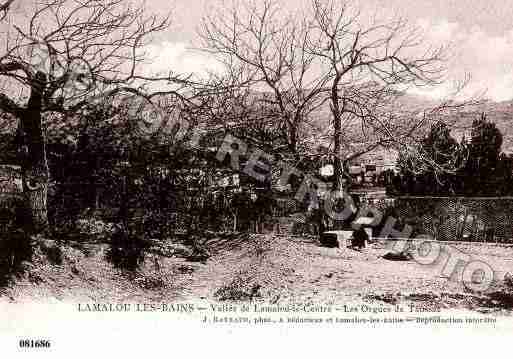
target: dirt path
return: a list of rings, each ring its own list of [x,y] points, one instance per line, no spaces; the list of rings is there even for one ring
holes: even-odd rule
[[[246,300],[250,299],[276,303],[300,303],[311,302],[328,304],[363,300],[379,300],[392,302],[406,300],[418,300],[429,301],[428,305],[439,305],[443,307],[452,307],[462,304],[473,309],[484,304],[458,280],[442,275],[443,263],[430,266],[420,265],[413,261],[392,261],[381,258],[387,250],[378,246],[372,247],[360,252],[349,249],[325,248],[305,239],[275,236],[251,236],[246,241],[226,250],[221,250],[203,266],[195,271],[186,290],[188,298],[199,298],[221,300]],[[513,271],[511,249],[496,248],[486,250],[490,253],[471,253],[471,258],[485,261],[496,268],[498,272]]]
[[[478,298],[459,282],[442,275],[442,266],[424,266],[411,261],[392,261],[382,258],[386,250],[377,246],[367,248],[362,252],[346,249],[320,247],[315,241],[304,238],[266,235],[241,236],[227,240],[214,239],[206,244],[212,255],[205,263],[189,262],[182,258],[171,258],[149,255],[137,275],[129,276],[114,268],[105,259],[106,245],[96,247],[87,255],[70,248],[64,250],[64,262],[60,265],[49,264],[40,255],[29,267],[27,273],[8,288],[4,288],[2,297],[14,301],[30,298],[44,300],[50,296],[58,300],[126,302],[135,301],[153,302],[202,299],[224,301],[256,300],[271,303],[309,303],[328,304],[367,300],[391,302],[407,300],[420,300],[444,307],[463,305],[472,308],[487,306],[509,309],[513,308],[513,296],[500,299]],[[488,262],[500,273],[513,272],[513,249],[496,247],[469,250],[471,257]]]

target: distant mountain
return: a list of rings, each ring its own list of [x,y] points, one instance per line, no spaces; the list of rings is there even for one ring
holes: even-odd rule
[[[503,135],[503,142],[502,151],[506,153],[513,153],[513,100],[509,101],[499,102],[490,101],[482,104],[469,106],[444,112],[440,115],[441,119],[449,123],[452,129],[452,134],[456,139],[461,140],[463,134],[468,134],[472,125],[473,120],[479,118],[482,113],[486,114],[488,120],[495,123]],[[436,100],[418,95],[407,94],[398,98],[387,110],[404,115],[404,121],[408,121],[408,114],[433,109],[440,105],[441,101]],[[326,142],[331,143],[330,137],[332,133],[331,116],[329,104],[325,104],[315,115],[315,130],[311,137],[317,137],[315,132],[320,135],[318,138],[320,142]],[[356,143],[365,141],[365,137],[361,133],[361,126],[359,122],[354,125],[343,130],[354,133],[348,136],[348,138],[353,138]],[[427,122],[423,130],[427,132],[430,126]],[[313,138],[311,143],[316,141]]]
[[[506,153],[513,153],[513,100],[501,102],[490,102],[477,106],[450,112],[445,119],[453,125],[452,135],[459,140],[465,133],[469,131],[473,120],[479,117],[484,112],[490,121],[494,122],[503,134],[503,142],[502,151]],[[313,114],[309,125],[303,129],[310,143],[326,145],[330,143],[333,130],[331,122],[331,112],[329,102],[327,102]],[[395,102],[390,105],[389,111],[405,114],[404,121],[408,121],[407,114],[435,108],[439,102],[430,98],[412,94],[406,94],[399,97]],[[361,127],[359,123],[354,126],[349,126],[342,129],[347,135],[347,139],[362,144],[367,138],[361,132]],[[0,113],[0,134],[13,134],[17,122]],[[250,94],[250,98],[257,101],[272,94],[264,92],[256,91]],[[48,125],[48,136],[51,141],[55,133],[55,124],[52,120]],[[429,124],[424,130],[429,130]]]

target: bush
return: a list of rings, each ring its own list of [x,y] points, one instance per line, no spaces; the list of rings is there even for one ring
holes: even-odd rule
[[[174,233],[175,225],[175,214],[170,212],[150,211],[152,210],[146,212],[143,217],[144,229],[145,234],[150,238],[165,239],[169,237]]]
[[[20,274],[23,272],[23,262],[32,260],[33,250],[29,236],[21,229],[10,229],[10,230],[2,232],[0,236],[0,286],[5,286],[12,277],[12,276]]]
[[[110,242],[110,248],[107,252],[107,259],[112,262],[115,267],[125,270],[132,271],[136,271],[144,261],[145,251],[147,244],[143,236],[132,230],[128,230],[123,225],[117,225]]]
[[[78,233],[81,237],[87,237],[88,239],[103,240],[111,237],[114,231],[114,224],[105,222],[101,220],[94,218],[80,218],[75,222],[75,226]]]
[[[214,293],[214,297],[218,298],[219,301],[251,301],[255,298],[261,297],[260,291],[261,287],[259,284],[255,284],[251,285],[247,278],[242,278],[241,276],[237,276],[233,281],[226,285],[220,288]]]
[[[58,245],[55,241],[49,240],[41,240],[40,245],[41,251],[45,254],[50,262],[51,263],[57,265],[61,265],[63,262],[63,256],[61,248]]]

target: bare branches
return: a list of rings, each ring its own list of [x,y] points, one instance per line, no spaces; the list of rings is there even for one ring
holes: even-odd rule
[[[368,19],[362,17],[359,9],[352,9],[349,2],[312,0],[313,17],[310,32],[312,36],[306,51],[322,60],[322,73],[328,73],[330,77],[329,88],[329,99],[333,128],[332,142],[334,146],[333,153],[344,163],[380,146],[402,150],[411,150],[413,144],[419,142],[426,128],[433,121],[439,121],[447,113],[472,104],[476,100],[470,100],[459,103],[449,99],[428,109],[414,110],[403,104],[409,102],[408,88],[439,85],[445,80],[446,46],[428,46],[418,28],[410,26],[406,20],[400,18],[379,22],[374,19],[368,24]],[[342,166],[335,160],[335,172],[341,174]],[[433,161],[423,158],[421,162],[435,165]],[[437,170],[443,170],[438,165]]]
[[[44,111],[74,111],[82,104],[86,104],[89,98],[100,98],[105,94],[115,93],[117,88],[131,88],[143,94],[142,85],[154,82],[159,82],[165,85],[176,84],[176,89],[188,82],[188,78],[176,75],[170,71],[168,76],[155,77],[145,71],[144,67],[146,59],[145,46],[151,41],[152,35],[166,29],[170,23],[170,15],[159,16],[146,14],[144,7],[135,7],[120,0],[38,0],[35,12],[25,21],[15,22],[5,38],[6,49],[0,60],[0,77],[13,80],[22,86],[29,86],[36,72],[44,73],[48,79],[43,90]]]
[[[331,1],[327,3],[315,0],[312,4],[314,15],[312,23],[313,30],[316,34],[316,41],[311,43],[309,51],[320,57],[324,58],[336,77],[341,78],[346,75],[352,75],[352,81],[356,79],[381,82],[390,85],[413,83],[417,85],[429,85],[438,83],[442,78],[444,67],[444,47],[426,49],[418,55],[423,40],[421,35],[417,29],[409,26],[406,20],[398,19],[381,23],[373,23],[365,27],[360,22],[360,13],[350,8],[344,1],[339,7],[337,2]],[[317,42],[321,42],[324,46],[319,46]],[[413,55],[414,50],[417,55]]]
[[[405,93],[406,88],[414,86],[432,86],[444,80],[445,47],[424,48],[422,34],[402,18],[379,22],[375,20],[368,24],[363,24],[360,11],[352,9],[349,2],[312,0],[310,12],[297,15],[285,13],[272,1],[241,3],[230,10],[225,9],[204,19],[201,35],[205,51],[215,55],[229,69],[237,68],[243,72],[246,83],[253,91],[266,93],[261,99],[273,109],[291,151],[298,155],[306,128],[329,103],[333,128],[332,138],[335,144],[335,153],[342,158],[342,142],[350,143],[360,137],[369,142],[368,148],[373,149],[377,145],[391,144],[412,135],[422,125],[408,120],[404,123],[406,115],[394,108]],[[355,138],[355,129],[360,133]]]
[[[0,21],[4,20],[7,15],[8,12],[10,7],[14,1],[15,0],[6,0],[2,3],[0,3]]]
[[[225,9],[204,19],[200,35],[203,40],[204,50],[217,56],[227,69],[237,68],[242,71],[245,83],[258,92],[263,92],[267,94],[261,97],[268,109],[273,111],[292,152],[297,153],[300,127],[318,103],[319,99],[317,95],[324,90],[327,78],[314,75],[316,58],[305,51],[309,37],[309,23],[305,20],[298,21],[296,16],[285,15],[274,2],[267,0],[262,2],[250,2],[230,9],[228,15]]]

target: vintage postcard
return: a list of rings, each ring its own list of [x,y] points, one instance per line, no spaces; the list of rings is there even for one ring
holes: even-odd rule
[[[252,357],[340,355],[370,357],[378,355],[426,357],[456,355],[470,357],[501,354],[513,329],[513,6],[510,1],[446,0],[174,0],[0,0],[0,354],[10,358],[29,354],[41,357],[150,357]]]

